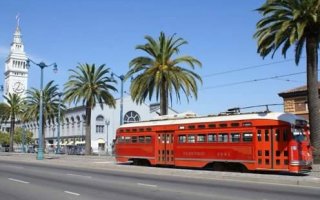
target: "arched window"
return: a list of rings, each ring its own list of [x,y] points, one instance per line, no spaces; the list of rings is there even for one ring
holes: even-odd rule
[[[98,115],[96,118],[96,133],[99,134],[103,134],[104,132],[104,117],[102,115]]]
[[[80,124],[81,120],[79,115],[76,116],[77,126],[80,127]]]
[[[140,117],[138,113],[134,111],[130,111],[126,113],[124,117],[124,121],[125,125],[127,123],[139,122],[140,121]]]
[[[77,124],[80,124],[80,120],[81,122],[80,117],[81,116],[76,115],[78,116],[76,116]]]
[[[68,128],[69,126],[69,118],[65,118],[66,124]]]
[[[97,116],[96,121],[99,122],[103,122],[104,121],[104,117],[102,115],[98,115],[100,116]]]

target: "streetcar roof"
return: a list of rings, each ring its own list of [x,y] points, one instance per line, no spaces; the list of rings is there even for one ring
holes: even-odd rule
[[[218,122],[226,121],[249,120],[265,119],[266,120],[278,120],[290,123],[291,124],[295,124],[297,119],[298,120],[304,120],[305,122],[305,119],[296,115],[288,113],[278,112],[259,112],[261,113],[240,114],[217,116],[205,116],[199,117],[173,118],[166,118],[154,120],[144,121],[134,123],[130,123],[126,124],[120,126],[120,128],[135,127],[145,126],[166,125],[178,124],[195,123]]]

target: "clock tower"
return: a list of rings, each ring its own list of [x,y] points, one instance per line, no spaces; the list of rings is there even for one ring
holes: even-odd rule
[[[19,18],[17,18],[17,26],[13,36],[13,41],[11,44],[10,52],[6,60],[5,64],[4,77],[5,75],[4,91],[4,95],[8,97],[9,93],[13,94],[14,93],[18,94],[22,97],[26,97],[27,82],[28,78],[28,74],[27,59],[28,59],[24,50],[24,46],[22,41],[22,37],[20,27]]]

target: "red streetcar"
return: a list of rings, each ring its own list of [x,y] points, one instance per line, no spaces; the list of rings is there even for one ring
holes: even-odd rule
[[[211,167],[216,170],[230,169],[249,170],[258,170],[285,171],[295,173],[307,173],[311,170],[311,166],[313,161],[309,137],[309,133],[306,120],[293,114],[273,112],[261,112],[244,114],[237,113],[214,116],[198,117],[192,115],[178,116],[162,116],[162,119],[122,125],[117,131],[116,136],[115,154],[117,162],[132,162],[139,165],[190,167],[198,168]]]

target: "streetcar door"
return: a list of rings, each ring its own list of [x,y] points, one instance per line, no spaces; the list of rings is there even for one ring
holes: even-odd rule
[[[257,168],[262,169],[288,170],[288,155],[287,146],[288,138],[287,129],[284,127],[275,127],[273,128],[263,128],[257,130],[257,152],[256,150],[257,158]]]
[[[173,133],[167,132],[162,132],[157,134],[158,138],[158,150],[157,163],[163,165],[174,165],[174,155],[173,144],[174,140]]]
[[[283,170],[288,170],[289,168],[289,164],[288,145],[288,135],[290,130],[286,127],[275,127],[273,133],[273,167],[274,169]]]
[[[257,168],[260,169],[273,169],[273,152],[272,154],[273,139],[272,134],[273,130],[270,128],[262,128],[257,130],[257,152],[256,150],[257,158]]]

